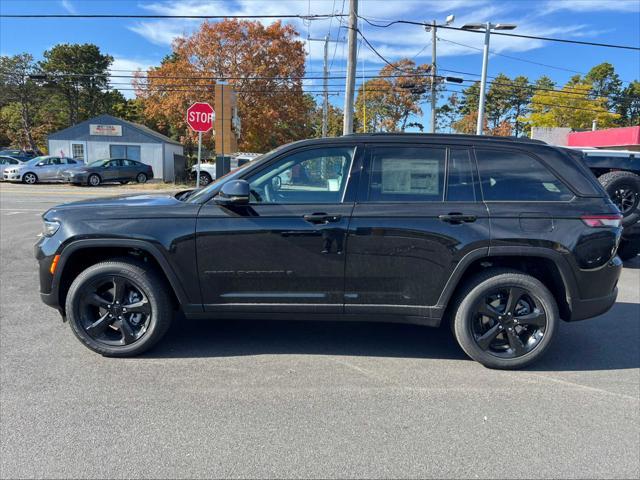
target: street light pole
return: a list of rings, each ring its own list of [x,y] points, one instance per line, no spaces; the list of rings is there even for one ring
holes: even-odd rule
[[[463,25],[462,29],[480,31],[484,30],[485,35],[483,53],[483,60],[481,77],[480,94],[478,109],[478,114],[476,132],[477,135],[483,135],[483,130],[486,92],[486,80],[487,74],[490,37],[491,30],[513,30],[518,26],[514,24],[498,23],[493,25],[490,21],[485,23],[472,23]]]
[[[483,135],[483,129],[485,105],[485,98],[486,80],[488,64],[488,60],[490,37],[491,26],[490,22],[486,22],[485,33],[483,52],[483,60],[481,76],[480,94],[476,130],[476,135]]]

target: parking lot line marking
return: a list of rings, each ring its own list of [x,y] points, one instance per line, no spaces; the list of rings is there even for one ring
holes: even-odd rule
[[[566,386],[590,391],[605,394],[611,395],[631,400],[635,402],[639,402],[640,400],[636,397],[630,395],[614,392],[607,390],[578,383],[565,380],[559,378],[542,375],[540,374],[531,373],[529,374],[538,378],[557,383],[566,385]]]
[[[0,208],[0,211],[9,211],[13,212],[30,211],[39,212],[43,211],[42,209],[24,208],[13,208],[9,209],[5,208]]]

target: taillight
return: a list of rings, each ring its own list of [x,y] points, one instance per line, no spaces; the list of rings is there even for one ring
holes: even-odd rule
[[[588,226],[593,228],[604,227],[620,227],[623,216],[619,214],[603,214],[601,215],[589,215],[581,216],[582,221]]]

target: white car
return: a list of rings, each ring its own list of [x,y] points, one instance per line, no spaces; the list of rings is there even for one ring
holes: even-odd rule
[[[215,162],[201,162],[200,179],[200,185],[204,187],[216,179],[216,166]],[[230,162],[230,169],[234,170],[258,158],[262,154],[254,153],[240,153],[231,157]],[[196,163],[191,169],[192,177],[196,178],[198,167]]]
[[[13,165],[3,170],[3,181],[22,182],[28,184],[34,184],[39,182],[64,181],[63,171],[66,171],[84,167],[84,163],[82,160],[56,156],[39,156],[18,165]]]

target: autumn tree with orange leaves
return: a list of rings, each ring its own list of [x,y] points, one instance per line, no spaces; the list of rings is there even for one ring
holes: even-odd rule
[[[305,72],[305,53],[303,43],[296,39],[297,33],[292,26],[276,22],[266,26],[259,22],[227,19],[219,22],[204,22],[198,31],[190,36],[178,38],[174,41],[172,54],[165,58],[160,66],[151,68],[144,74],[138,74],[134,84],[138,98],[142,99],[144,116],[148,123],[188,144],[194,136],[186,124],[186,108],[195,101],[206,101],[214,105],[214,84],[223,80],[237,91],[238,110],[242,125],[239,148],[244,151],[263,152],[282,144],[311,135],[311,110],[315,107],[305,98],[302,87],[302,78]],[[212,135],[205,135],[208,146],[212,146]]]
[[[365,122],[367,132],[385,131],[390,132],[404,131],[408,127],[411,116],[420,116],[422,112],[420,105],[429,86],[429,80],[430,65],[416,65],[414,61],[409,59],[402,59],[382,68],[379,73],[379,78],[372,79],[359,86],[355,106],[355,114],[357,126],[361,129]],[[417,123],[412,123],[411,126],[422,126]]]

